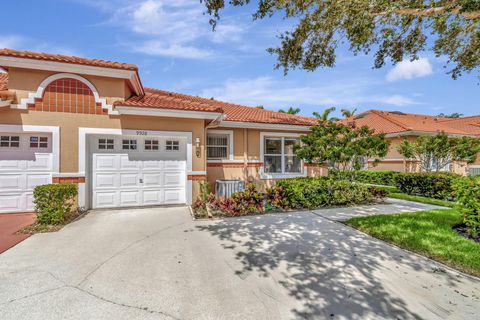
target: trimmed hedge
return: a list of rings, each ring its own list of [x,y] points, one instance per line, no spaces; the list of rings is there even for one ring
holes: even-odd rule
[[[424,196],[426,197],[444,200],[451,200],[455,198],[453,185],[456,180],[460,178],[460,176],[452,173],[440,172],[436,173],[403,173],[396,176],[396,185],[399,190],[407,194]]]
[[[472,237],[478,237],[480,230],[480,177],[468,177],[463,179],[459,179],[455,181],[454,188],[456,192],[456,196],[460,211],[462,212],[465,224],[467,225],[469,232]]]
[[[65,216],[72,211],[73,201],[78,192],[77,184],[48,184],[46,185],[40,185],[35,187],[33,193],[34,197],[35,209],[37,213],[37,221],[41,224],[50,224],[54,225],[63,223],[65,220]]]
[[[374,184],[390,186],[395,186],[396,184],[395,177],[402,173],[399,172],[382,170],[362,170],[350,171],[330,169],[327,175],[333,179],[342,180],[356,181],[358,182]]]
[[[351,205],[372,203],[377,199],[378,195],[372,187],[343,180],[335,180],[328,177],[312,177],[308,178],[284,179],[277,181],[276,186],[283,188],[284,196],[288,202],[288,206],[293,209],[315,208],[337,206],[347,206]]]

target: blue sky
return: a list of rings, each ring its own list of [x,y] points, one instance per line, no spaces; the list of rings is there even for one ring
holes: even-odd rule
[[[278,43],[276,36],[280,31],[289,29],[293,22],[276,17],[252,23],[251,14],[255,9],[254,5],[225,11],[216,32],[212,32],[208,22],[209,17],[202,14],[204,9],[198,0],[32,0],[28,1],[3,1],[2,12],[10,12],[0,18],[0,47],[67,54],[138,64],[144,86],[168,90],[254,106],[261,105],[273,110],[292,106],[301,108],[304,116],[331,106],[358,110],[377,109],[430,114],[459,112],[467,115],[480,114],[480,91],[479,80],[475,74],[466,75],[458,80],[453,80],[446,74],[443,67],[445,60],[426,53],[416,62],[405,61],[396,66],[388,65],[380,70],[372,69],[373,59],[367,56],[354,56],[346,50],[339,51],[336,68],[313,71],[294,70],[284,77],[283,71],[274,69],[275,57],[268,54],[265,49]]]

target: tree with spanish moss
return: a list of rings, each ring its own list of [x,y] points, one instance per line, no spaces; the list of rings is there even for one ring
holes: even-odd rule
[[[374,68],[380,68],[390,61],[397,63],[404,60],[416,60],[424,52],[432,52],[438,57],[447,57],[448,73],[455,79],[463,74],[478,70],[480,63],[480,0],[398,0],[394,1],[384,0],[259,0],[253,14],[253,20],[265,19],[277,15],[293,22],[291,29],[279,34],[280,43],[278,47],[267,49],[277,57],[276,67],[283,69],[286,74],[292,67],[312,71],[322,67],[334,67],[340,48],[345,47],[355,55],[374,53]],[[221,12],[228,7],[247,6],[252,0],[200,0],[205,4],[207,13],[211,16],[210,22],[214,28],[219,21]]]

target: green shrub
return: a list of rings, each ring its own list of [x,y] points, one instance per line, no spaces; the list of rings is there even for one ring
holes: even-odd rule
[[[286,179],[277,181],[277,186],[282,187],[284,191],[284,195],[288,201],[289,207],[294,209],[326,207],[333,206],[347,206],[351,205],[371,203],[375,201],[375,197],[370,190],[370,186],[343,180],[335,180],[328,177],[317,177],[315,178],[308,178]]]
[[[37,221],[41,224],[60,224],[64,222],[65,216],[72,211],[73,201],[74,198],[77,194],[77,184],[48,184],[44,185],[36,186],[33,191],[35,207],[37,214]]]
[[[468,228],[470,233],[473,237],[477,236],[480,230],[480,177],[467,177],[462,179],[457,179],[454,184],[454,188],[457,202],[459,206],[460,211],[463,213],[464,221]]]
[[[395,179],[397,188],[403,192],[412,195],[418,195],[437,199],[448,200],[452,200],[454,196],[453,184],[455,180],[459,179],[460,176],[452,173],[440,172],[438,173],[404,173],[397,175]]]
[[[391,186],[395,186],[395,177],[401,173],[393,171],[375,170],[358,170],[352,171],[340,170],[330,169],[327,175],[333,179],[342,180],[356,181],[358,182],[374,184]]]

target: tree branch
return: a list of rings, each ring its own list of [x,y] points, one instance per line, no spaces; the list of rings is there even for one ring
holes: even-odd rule
[[[427,17],[448,13],[451,13],[457,15],[461,15],[466,20],[472,20],[480,18],[480,11],[461,12],[461,9],[457,8],[453,9],[449,9],[446,7],[438,7],[434,8],[430,8],[426,9],[420,8],[403,8],[395,9],[391,11],[386,11],[377,13],[373,13],[374,16],[384,16],[393,13],[400,15],[409,15]]]

